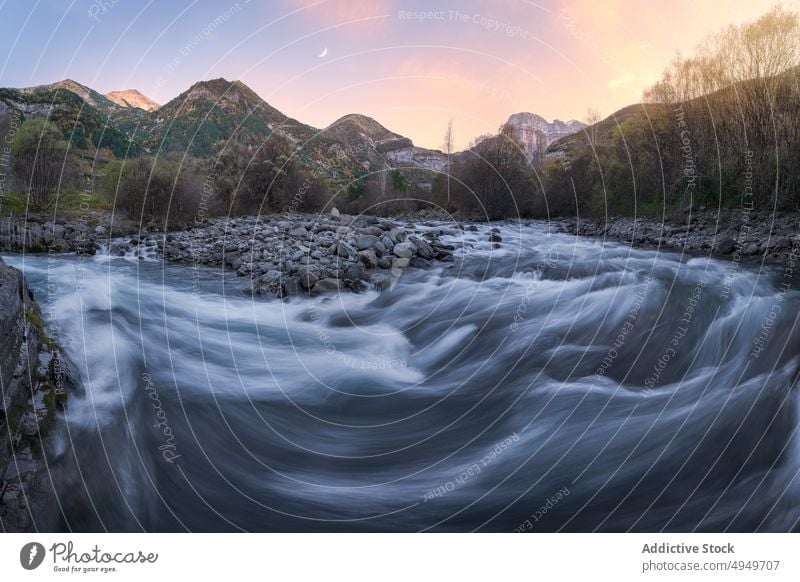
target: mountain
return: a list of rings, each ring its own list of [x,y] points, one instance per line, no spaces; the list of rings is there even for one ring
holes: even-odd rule
[[[68,91],[77,95],[88,104],[104,113],[112,113],[116,108],[116,104],[107,97],[92,89],[71,79],[67,79],[50,84],[35,86],[18,90],[27,94],[40,95]]]
[[[299,156],[307,162],[318,165],[328,177],[349,181],[365,174],[396,167],[439,171],[444,165],[444,155],[440,152],[415,147],[410,139],[389,130],[372,118],[358,114],[345,115],[324,129],[317,129],[287,116],[267,103],[241,81],[228,81],[222,78],[196,83],[186,91],[149,115],[135,131],[149,151],[175,147],[188,150],[196,156],[206,157],[212,154],[219,143],[230,138],[264,140],[274,133],[287,139],[297,150]],[[433,176],[428,176],[423,185],[431,180]]]
[[[546,157],[559,157],[567,151],[581,148],[590,149],[592,145],[602,144],[607,145],[611,144],[618,133],[620,126],[629,120],[640,121],[647,119],[647,107],[655,111],[660,111],[659,107],[655,105],[634,104],[624,107],[603,120],[589,126],[582,124],[581,130],[562,136],[552,141],[547,147]]]
[[[99,93],[74,81],[68,79],[52,84],[19,89],[7,88],[0,89],[0,116],[12,115],[19,118],[46,117],[57,125],[66,139],[78,150],[107,148],[119,157],[139,154],[138,144],[130,139],[125,131],[118,127],[112,116],[118,109],[117,105]]]
[[[121,91],[113,91],[105,94],[105,97],[121,107],[127,107],[138,108],[147,111],[153,111],[161,106],[135,89],[130,89]]]
[[[513,136],[524,145],[529,159],[535,159],[542,155],[551,144],[567,136],[577,133],[587,126],[578,120],[572,120],[565,122],[557,119],[552,122],[548,122],[541,116],[527,112],[522,112],[511,115],[506,123],[513,128]]]
[[[253,136],[263,139],[268,137],[274,132],[295,142],[311,138],[316,130],[285,115],[267,103],[241,81],[229,81],[220,78],[196,83],[171,101],[149,114],[137,132],[149,150],[180,148],[200,157],[213,155],[216,143],[237,137]]]
[[[229,139],[255,145],[276,134],[288,140],[304,163],[317,166],[326,177],[345,183],[380,171],[400,169],[410,181],[423,188],[429,188],[434,177],[446,168],[447,156],[440,151],[415,146],[411,139],[391,131],[372,118],[358,114],[348,114],[323,129],[311,127],[287,116],[269,104],[242,82],[219,78],[196,83],[161,107],[135,89],[116,91],[103,95],[86,86],[69,79],[50,84],[20,89],[0,89],[0,116],[11,113],[23,117],[46,116],[56,123],[76,148],[109,147],[117,157],[171,150],[184,151],[201,158],[212,157]],[[577,121],[563,122],[556,120],[551,123],[530,112],[511,115],[508,122],[514,129],[515,135],[525,144],[529,157],[537,155],[559,138],[580,130],[585,126]],[[463,154],[453,153],[451,161]]]

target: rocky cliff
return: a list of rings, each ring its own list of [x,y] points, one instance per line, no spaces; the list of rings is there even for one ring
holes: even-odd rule
[[[573,134],[587,126],[581,122],[574,119],[566,122],[557,119],[552,122],[548,122],[540,116],[532,113],[523,112],[511,115],[506,123],[514,128],[514,137],[524,144],[529,159],[535,159],[542,155],[550,145],[560,139]]]
[[[72,384],[66,363],[58,347],[48,338],[39,309],[20,272],[0,260],[0,531],[7,532],[45,530],[52,530],[58,522],[59,516],[50,478],[50,469],[53,461],[48,438]]]

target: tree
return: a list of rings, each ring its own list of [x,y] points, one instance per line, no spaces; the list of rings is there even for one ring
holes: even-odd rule
[[[160,227],[167,228],[178,223],[186,222],[199,215],[201,197],[204,187],[198,162],[192,159],[184,160],[180,162],[170,159],[152,159],[145,156],[131,159],[116,161],[109,165],[101,185],[104,193],[114,201],[115,208],[121,209],[131,217],[144,223],[155,221]]]
[[[598,110],[590,107],[587,111],[586,122],[587,126],[587,133],[590,145],[594,147],[597,143],[597,131],[598,129],[596,124],[602,120]]]
[[[453,176],[456,180],[453,204],[463,212],[491,219],[531,214],[535,190],[535,174],[526,155],[524,146],[514,139],[514,128],[505,124],[498,135],[481,138],[469,148],[466,158],[453,165]]]
[[[319,170],[313,171],[302,163],[288,141],[276,134],[258,142],[232,142],[216,149],[221,153],[210,163],[212,167],[207,173],[211,178],[207,187],[214,192],[215,207],[218,212],[238,214],[255,214],[269,212],[313,211],[322,207],[328,199],[327,185]]]
[[[451,161],[451,155],[454,145],[453,122],[452,117],[448,122],[446,131],[444,135],[444,140],[443,149],[447,156],[447,201],[449,204],[450,198],[450,183]]]
[[[395,195],[400,195],[406,193],[408,189],[408,183],[404,175],[398,169],[394,169],[391,173],[392,187]]]
[[[12,159],[12,168],[16,185],[25,191],[30,202],[31,209],[41,211],[49,209],[54,202],[60,186],[67,155],[67,145],[56,125],[43,118],[37,118],[23,123],[17,132],[11,149]]]
[[[686,182],[686,172],[690,169],[698,184],[703,183],[706,194],[700,197],[708,204],[723,205],[737,201],[749,204],[795,208],[800,206],[800,164],[793,152],[800,138],[800,109],[797,98],[798,70],[800,63],[800,15],[777,6],[756,20],[739,25],[731,25],[720,33],[711,36],[689,57],[677,56],[667,68],[658,82],[645,92],[645,101],[651,104],[668,104],[661,114],[652,118],[664,159],[664,175],[673,187]],[[708,186],[711,180],[717,183],[712,187]]]

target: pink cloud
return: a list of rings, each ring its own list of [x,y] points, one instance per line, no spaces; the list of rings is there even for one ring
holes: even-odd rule
[[[317,25],[328,26],[339,24],[348,23],[348,26],[358,26],[364,29],[377,29],[389,19],[384,17],[391,15],[392,9],[392,0],[283,0],[291,10],[304,9],[299,13],[305,18],[312,21]]]

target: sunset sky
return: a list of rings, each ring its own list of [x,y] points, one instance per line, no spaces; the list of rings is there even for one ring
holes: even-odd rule
[[[241,79],[272,105],[292,117],[322,128],[346,113],[357,112],[372,116],[390,129],[413,138],[417,145],[440,148],[447,120],[453,117],[457,147],[463,147],[478,134],[494,131],[512,112],[531,111],[547,118],[582,119],[590,106],[605,116],[639,99],[643,88],[654,81],[677,51],[688,53],[709,32],[753,18],[767,11],[775,2],[754,0],[583,0],[466,0],[449,2],[430,0],[250,0],[228,1],[38,0],[26,2],[0,0],[0,86],[29,86],[70,78],[103,92],[133,87],[163,104],[198,80],[216,78]]]

